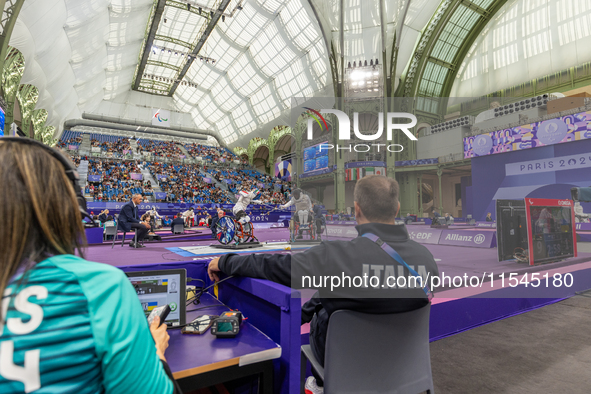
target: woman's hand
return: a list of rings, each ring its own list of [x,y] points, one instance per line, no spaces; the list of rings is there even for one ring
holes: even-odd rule
[[[166,361],[164,354],[169,345],[168,343],[170,338],[167,332],[167,325],[163,324],[159,326],[160,322],[160,317],[156,316],[150,326],[150,331],[155,342],[156,346],[156,350],[157,354],[161,360]]]

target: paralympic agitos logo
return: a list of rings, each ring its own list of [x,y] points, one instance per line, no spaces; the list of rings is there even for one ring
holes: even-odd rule
[[[308,119],[307,128],[307,140],[313,140],[313,124],[315,120],[322,130],[323,126],[328,131],[328,126],[326,121],[322,114],[333,114],[337,117],[339,124],[338,140],[351,140],[351,130],[349,117],[343,111],[332,109],[322,109],[319,111],[306,107],[302,107],[309,111],[310,118]],[[417,141],[417,138],[408,130],[417,124],[417,118],[412,114],[408,113],[388,112],[385,117],[386,119],[386,136],[388,141],[392,141],[394,130],[400,130],[411,140]],[[401,152],[404,146],[397,144],[371,143],[373,144],[351,144],[347,146],[335,146],[331,144],[324,144],[325,149],[336,149],[336,151],[343,150],[359,152],[369,152],[374,147],[379,153],[381,148],[385,148],[388,152]],[[353,118],[353,131],[356,138],[365,141],[376,141],[383,135],[384,129],[384,114],[379,112],[378,117],[379,123],[378,130],[373,134],[362,134],[359,129],[359,114],[354,111]],[[410,119],[410,123],[394,123],[394,119]]]

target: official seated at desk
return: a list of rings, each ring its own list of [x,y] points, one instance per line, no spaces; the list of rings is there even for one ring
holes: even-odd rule
[[[229,254],[211,261],[207,272],[212,280],[219,280],[218,273],[267,279],[294,288],[318,288],[316,295],[302,307],[302,324],[310,322],[310,344],[315,357],[324,365],[326,337],[330,315],[335,311],[343,309],[379,314],[398,313],[417,309],[429,304],[428,289],[418,287],[410,288],[396,288],[386,285],[388,277],[398,276],[397,263],[380,244],[385,244],[387,249],[394,249],[410,267],[414,267],[423,278],[438,276],[438,268],[431,253],[422,245],[410,240],[405,225],[395,225],[395,219],[400,208],[398,183],[393,179],[380,176],[368,176],[358,181],[355,187],[354,200],[358,237],[350,241],[326,241],[304,252],[291,255],[252,254],[248,255]],[[369,277],[379,277],[379,283],[375,287],[370,285],[366,288],[340,287],[330,290],[331,283],[319,286],[324,276],[344,277],[363,277],[364,273]],[[319,375],[315,373],[316,379],[310,377],[306,382],[306,389],[314,394],[323,392]],[[405,277],[416,276],[405,267]]]
[[[5,221],[17,225],[0,229],[0,234],[5,241],[0,249],[0,293],[6,295],[5,306],[0,312],[0,320],[7,323],[0,326],[1,367],[0,372],[0,393],[42,392],[47,393],[83,392],[102,393],[181,393],[173,378],[164,355],[169,339],[165,326],[156,321],[149,327],[135,291],[123,272],[109,265],[90,262],[82,258],[85,245],[85,234],[81,219],[88,216],[82,194],[74,189],[74,181],[68,178],[66,171],[76,171],[61,153],[33,140],[1,138],[0,143],[0,204]]]
[[[131,201],[125,204],[122,208],[118,218],[118,225],[119,229],[128,232],[134,229],[138,229],[137,241],[137,247],[144,247],[141,243],[150,229],[150,225],[148,221],[141,222],[139,214],[138,205],[142,202],[142,198],[141,194],[134,194]],[[134,241],[130,242],[130,246],[134,248]]]

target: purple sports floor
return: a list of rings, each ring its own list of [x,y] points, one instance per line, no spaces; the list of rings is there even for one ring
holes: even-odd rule
[[[554,263],[531,267],[526,264],[511,261],[497,262],[497,248],[488,249],[437,245],[424,245],[430,250],[437,262],[440,272],[451,276],[467,274],[481,276],[484,272],[499,274],[503,272],[513,272],[520,273],[541,271],[591,261],[591,253],[579,253],[578,257]],[[193,247],[199,247],[218,244],[212,237],[209,229],[198,228],[199,234],[188,234],[184,237],[178,236],[160,241],[145,242],[145,248],[139,249],[130,248],[126,242],[123,247],[119,240],[111,250],[111,244],[93,245],[88,248],[85,257],[89,260],[116,266],[140,265],[192,260],[192,257],[183,256],[169,250],[168,248]],[[287,242],[289,237],[288,229],[278,228],[276,229],[256,229],[256,235],[261,242]],[[328,240],[338,238],[323,237]],[[256,254],[256,248],[251,251]],[[221,249],[219,254],[224,254]]]

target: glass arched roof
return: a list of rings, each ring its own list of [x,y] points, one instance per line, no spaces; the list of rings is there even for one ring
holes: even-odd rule
[[[216,128],[227,143],[233,143],[240,135],[244,135],[279,116],[282,111],[289,108],[291,97],[310,97],[326,85],[330,75],[326,45],[321,36],[319,27],[300,0],[277,1],[249,0],[243,3],[242,8],[232,19],[227,18],[225,22],[217,24],[201,53],[216,60],[215,64],[195,61],[187,73],[187,80],[197,84],[197,88],[180,85],[173,96],[179,110],[191,113],[196,125],[201,128]]]
[[[499,11],[476,40],[462,63],[451,91],[452,97],[475,97],[520,84],[524,82],[564,70],[568,68],[591,61],[591,24],[591,3],[587,1],[545,0],[509,0]]]
[[[193,61],[183,80],[198,86],[180,84],[171,98],[153,96],[147,99],[138,99],[138,92],[130,92],[150,24],[150,18],[157,0],[26,0],[20,14],[9,44],[23,52],[28,65],[21,83],[31,83],[39,88],[40,94],[38,108],[47,108],[49,115],[48,123],[60,129],[65,120],[80,117],[83,112],[94,112],[104,100],[142,106],[170,101],[169,108],[190,114],[195,125],[182,125],[217,131],[228,144],[272,121],[290,106],[290,97],[309,97],[324,89],[331,79],[326,44],[307,0],[231,0],[226,12],[241,8],[214,27],[199,55],[215,59],[215,63]],[[190,53],[209,20],[194,13],[196,6],[215,9],[221,0],[167,0],[156,34],[144,72],[172,80],[187,59],[175,54],[176,50]],[[193,13],[185,8],[187,2],[193,4]],[[119,113],[106,115],[123,116]]]

